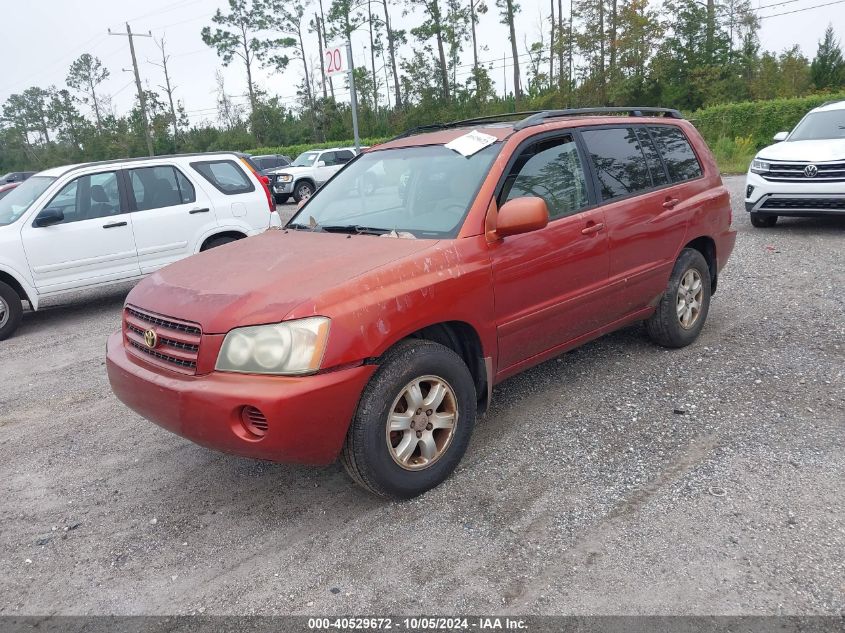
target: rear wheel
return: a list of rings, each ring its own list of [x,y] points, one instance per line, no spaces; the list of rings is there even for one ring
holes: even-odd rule
[[[0,340],[4,340],[13,334],[20,324],[23,312],[21,298],[14,289],[5,283],[0,282]]]
[[[750,214],[750,220],[753,227],[760,228],[770,228],[776,225],[778,219],[778,215],[763,214],[752,212]]]
[[[476,394],[473,379],[465,363],[454,351],[440,344],[425,340],[411,339],[399,344],[386,354],[381,365],[364,391],[349,429],[341,457],[346,470],[355,481],[377,495],[399,499],[414,497],[440,484],[455,468],[466,450],[475,420]]]
[[[299,183],[295,186],[294,193],[294,198],[297,203],[301,202],[308,199],[313,195],[314,191],[314,186],[310,182],[304,181]]]
[[[674,266],[668,286],[661,299],[654,314],[646,321],[647,332],[653,341],[664,347],[677,348],[686,346],[694,342],[701,332],[709,310],[711,287],[711,281],[708,263],[699,251],[687,248],[682,251]]]

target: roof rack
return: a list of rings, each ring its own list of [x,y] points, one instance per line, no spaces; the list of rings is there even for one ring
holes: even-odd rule
[[[543,111],[519,111],[521,112],[505,113],[477,117],[445,123],[437,123],[418,126],[407,130],[392,138],[391,140],[396,140],[420,133],[431,131],[460,127],[477,123],[487,123],[504,122],[516,117],[523,118],[527,116],[541,114]]]
[[[676,109],[653,107],[595,107],[593,108],[580,108],[542,111],[531,115],[515,124],[514,131],[541,124],[552,118],[586,115],[613,114],[626,114],[633,117],[646,116],[660,116],[668,118],[683,119],[682,114]]]

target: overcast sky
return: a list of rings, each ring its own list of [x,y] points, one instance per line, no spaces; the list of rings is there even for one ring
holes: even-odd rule
[[[0,0],[3,11],[0,56],[3,62],[0,78],[0,101],[31,86],[63,86],[69,65],[81,53],[88,52],[99,57],[111,72],[111,77],[99,90],[113,96],[113,109],[121,115],[131,107],[135,91],[133,74],[121,70],[132,68],[126,37],[108,36],[108,29],[125,33],[125,21],[129,20],[133,31],[166,37],[172,79],[177,87],[175,94],[185,105],[192,123],[216,119],[215,98],[215,73],[221,61],[201,40],[200,29],[208,24],[217,7],[227,7],[227,0],[147,0],[140,2],[105,0],[31,0],[27,2]],[[751,0],[761,17],[788,11],[798,12],[762,19],[760,35],[762,49],[780,51],[797,43],[811,59],[828,23],[845,25],[845,4],[803,11],[830,0]],[[494,9],[480,20],[479,40],[488,49],[479,55],[482,61],[496,59],[492,75],[502,90],[502,53],[506,48],[507,34]],[[259,69],[257,81],[260,87],[288,102],[293,102],[302,70],[300,62],[293,60],[284,74],[268,73]],[[164,83],[161,70],[146,60],[160,61],[160,53],[150,38],[136,38],[136,48],[142,79],[146,86],[155,89]],[[538,40],[540,14],[547,15],[549,0],[521,0],[517,26],[520,40],[525,33],[529,42]],[[243,68],[237,58],[224,72],[228,93],[242,96],[246,91]],[[369,38],[364,30],[352,36],[357,66],[370,59],[364,47]],[[419,22],[412,16],[402,17],[402,2],[393,3],[392,18],[395,28],[411,28]],[[316,35],[309,34],[311,49],[317,50]],[[462,63],[471,62],[471,50],[468,45]],[[513,74],[508,67],[508,89]],[[526,50],[520,41],[520,54]]]

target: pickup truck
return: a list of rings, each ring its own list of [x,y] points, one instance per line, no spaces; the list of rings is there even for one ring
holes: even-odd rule
[[[301,153],[291,165],[274,170],[267,174],[271,181],[272,190],[277,204],[284,204],[292,196],[297,203],[310,198],[318,188],[326,182],[346,164],[356,156],[356,148],[333,148],[312,150]]]

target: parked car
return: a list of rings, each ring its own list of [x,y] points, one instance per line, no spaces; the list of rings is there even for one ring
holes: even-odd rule
[[[36,173],[31,171],[27,171],[23,172],[11,172],[0,176],[0,184],[19,183],[24,181]]]
[[[791,132],[781,132],[774,136],[776,143],[760,151],[751,163],[747,174],[745,206],[753,226],[761,228],[774,227],[779,216],[816,216],[845,214],[845,101],[827,103],[810,111]]]
[[[135,279],[188,255],[259,233],[269,228],[275,207],[269,192],[245,161],[231,152],[122,160],[59,167],[43,171],[20,184],[0,201],[0,341],[13,333],[22,318],[22,300],[36,310],[43,299],[76,290]]]
[[[355,157],[357,151],[353,148],[331,148],[307,151],[300,154],[291,165],[280,169],[273,170],[269,175],[272,181],[272,188],[277,204],[284,204],[292,195],[297,203],[307,199],[345,165]]]
[[[291,159],[287,156],[279,154],[271,154],[269,155],[252,155],[251,158],[253,162],[258,168],[261,174],[266,176],[270,176],[272,171],[282,167],[285,167],[291,164]]]
[[[21,183],[17,182],[11,182],[13,183],[0,184],[0,200],[4,197]]]
[[[459,462],[468,444],[476,416],[490,404],[493,384],[620,327],[644,320],[653,341],[674,349],[694,342],[704,326],[713,293],[735,242],[729,198],[712,155],[694,127],[673,110],[641,108],[624,117],[614,108],[544,112],[510,124],[479,119],[401,137],[364,153],[314,195],[282,230],[173,264],[137,285],[126,299],[122,328],[107,341],[107,367],[112,389],[126,405],[161,426],[205,446],[262,460],[324,464],[340,458],[353,479],[377,494],[403,499],[416,495],[442,482]],[[392,182],[375,195],[349,196],[358,178],[379,163]]]

